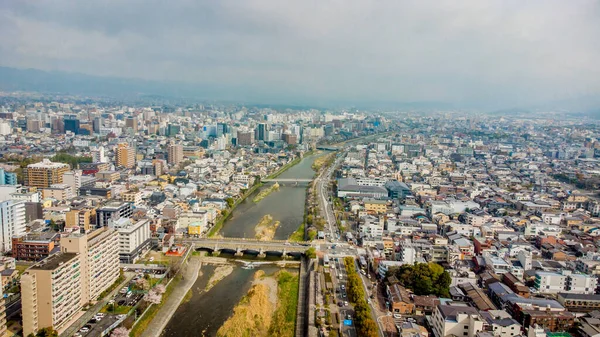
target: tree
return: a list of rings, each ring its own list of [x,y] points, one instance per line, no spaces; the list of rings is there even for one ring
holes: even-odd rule
[[[417,263],[413,265],[404,265],[400,267],[392,268],[388,271],[388,275],[395,275],[402,285],[407,288],[413,290],[416,295],[428,295],[433,294],[447,298],[451,279],[447,271],[441,266],[435,263]]]
[[[316,249],[314,247],[310,247],[305,251],[305,255],[309,258],[312,259],[316,258]]]
[[[149,288],[149,284],[148,280],[144,279],[145,278],[141,278],[136,281],[136,286],[143,290],[145,290]]]
[[[149,303],[154,304],[160,304],[162,299],[162,295],[159,294],[152,290],[151,290],[144,296],[144,300]]]
[[[50,327],[41,328],[34,336],[32,332],[28,337],[58,337],[58,332],[52,328]]]
[[[159,284],[154,287],[154,291],[159,294],[164,294],[166,290],[166,288],[163,284]]]
[[[235,202],[233,198],[229,197],[224,200],[227,202],[229,208],[232,208]]]
[[[110,336],[113,337],[128,337],[131,331],[124,327],[120,327],[113,330]]]

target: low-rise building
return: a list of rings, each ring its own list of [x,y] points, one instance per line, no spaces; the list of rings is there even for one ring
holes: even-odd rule
[[[59,234],[54,232],[33,232],[31,233],[14,236],[12,240],[12,253],[14,258],[21,261],[39,261],[48,257],[53,251],[58,240]]]
[[[432,317],[432,327],[435,337],[456,336],[474,337],[479,332],[484,330],[484,321],[476,308],[468,306],[465,304],[448,304],[444,305],[440,304],[436,308]]]

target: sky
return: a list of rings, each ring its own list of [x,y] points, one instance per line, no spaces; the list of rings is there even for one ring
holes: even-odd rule
[[[446,102],[457,105],[505,107],[522,106],[600,96],[600,1],[506,0],[417,1],[317,0],[272,0],[166,1],[162,0],[32,1],[0,1],[0,66],[66,71],[95,75],[179,82],[212,86],[232,96],[256,95],[266,99],[282,98],[299,101],[400,102]]]

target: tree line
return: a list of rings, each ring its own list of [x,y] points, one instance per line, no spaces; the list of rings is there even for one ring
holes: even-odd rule
[[[355,318],[354,322],[357,333],[358,336],[371,337],[378,337],[376,322],[372,318],[369,307],[366,300],[366,295],[362,286],[359,274],[357,273],[354,259],[351,257],[346,257],[344,260],[345,267],[347,272],[348,280],[348,296],[350,300],[354,305],[355,313]]]

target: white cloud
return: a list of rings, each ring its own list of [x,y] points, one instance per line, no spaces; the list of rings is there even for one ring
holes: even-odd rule
[[[456,103],[512,106],[600,93],[600,4],[594,1],[380,1],[334,0],[328,1],[227,0],[223,1],[178,1],[6,2],[0,5],[0,30],[7,33],[0,34],[0,65],[74,71],[92,74],[209,83],[224,87],[246,87],[253,92],[262,92],[264,97],[282,95],[289,97],[361,101],[446,101]]]

